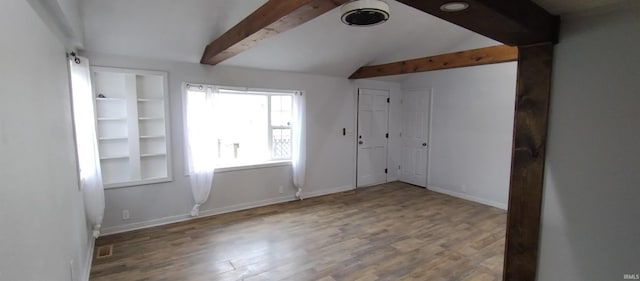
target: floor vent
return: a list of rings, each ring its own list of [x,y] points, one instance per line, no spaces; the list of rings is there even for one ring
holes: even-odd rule
[[[111,257],[113,253],[113,245],[109,245],[105,246],[102,246],[98,247],[97,252],[96,258],[98,259],[102,258]]]

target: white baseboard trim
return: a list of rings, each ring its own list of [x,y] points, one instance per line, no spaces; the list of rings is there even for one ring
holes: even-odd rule
[[[89,247],[88,251],[87,260],[84,262],[85,266],[83,273],[79,280],[85,281],[89,281],[92,264],[93,254],[94,256],[95,244],[95,239],[92,235],[89,240]]]
[[[243,210],[265,206],[275,204],[296,200],[294,194],[289,196],[283,196],[270,199],[263,200],[247,203],[238,204],[230,206],[205,210],[200,212],[200,217],[206,217],[221,214],[233,212]]]
[[[453,191],[443,188],[431,186],[428,186],[427,189],[436,192],[463,199],[475,202],[486,205],[505,210],[507,210],[507,203],[501,203],[483,199],[478,197],[458,192]]]
[[[297,199],[294,195],[277,197],[253,202],[239,204],[206,210],[201,210],[199,217],[191,217],[188,213],[140,222],[104,228],[102,231],[102,235],[108,235],[142,229],[157,226],[169,224],[199,218],[222,214],[237,211],[260,207],[270,205],[297,200]],[[303,199],[326,195],[351,190],[353,190],[353,186],[350,185],[336,188],[324,189],[318,191],[308,192],[303,191],[302,193]]]
[[[353,190],[355,186],[351,185],[346,185],[348,186],[345,186],[334,188],[323,189],[318,191],[310,192],[304,192],[304,189],[302,194],[303,195],[303,199],[308,198],[310,198],[322,196],[330,194]]]
[[[157,226],[169,224],[199,218],[237,211],[285,202],[295,200],[295,196],[286,196],[282,197],[279,197],[263,200],[247,203],[238,204],[229,206],[200,211],[200,215],[197,217],[191,217],[189,213],[174,216],[170,216],[156,219],[111,227],[109,227],[102,230],[103,235],[108,235],[142,229]]]

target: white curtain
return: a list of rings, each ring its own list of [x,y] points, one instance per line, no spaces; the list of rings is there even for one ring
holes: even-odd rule
[[[293,96],[293,114],[292,131],[293,139],[292,162],[293,184],[298,189],[296,195],[298,198],[302,200],[302,190],[305,184],[306,162],[306,122],[305,97],[302,92]]]
[[[187,162],[191,188],[195,203],[190,214],[194,217],[199,215],[200,206],[208,200],[212,185],[217,156],[217,139],[215,133],[214,102],[217,92],[217,88],[187,85],[185,100],[185,135]]]
[[[80,185],[84,198],[85,211],[88,221],[91,225],[93,230],[93,235],[96,239],[100,234],[100,230],[103,219],[105,204],[104,189],[102,179],[96,133],[95,114],[89,66],[89,61],[85,58],[79,57],[71,58],[70,65],[73,115],[75,129],[75,133],[80,179]]]

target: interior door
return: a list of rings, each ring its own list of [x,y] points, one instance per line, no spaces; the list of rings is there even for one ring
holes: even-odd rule
[[[369,186],[386,182],[387,178],[387,149],[388,143],[389,93],[388,91],[365,89],[358,89],[358,124],[357,129],[358,133],[357,156],[357,187]]]
[[[429,146],[428,140],[429,136],[430,100],[431,94],[429,90],[416,90],[414,91],[405,91],[402,103],[403,112],[401,142],[401,159],[399,179],[404,182],[423,187],[427,187],[428,152]]]

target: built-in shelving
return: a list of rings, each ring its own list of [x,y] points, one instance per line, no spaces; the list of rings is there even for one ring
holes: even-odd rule
[[[102,174],[105,187],[110,188],[161,182],[171,180],[169,131],[167,103],[168,99],[167,74],[163,72],[97,67],[93,67],[92,71],[94,87],[94,95],[96,103],[96,116]]]

